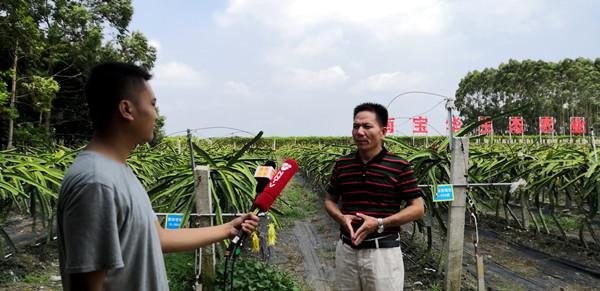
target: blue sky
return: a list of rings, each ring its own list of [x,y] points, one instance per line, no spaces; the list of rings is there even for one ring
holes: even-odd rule
[[[600,56],[600,1],[470,1],[421,0],[417,1],[382,0],[285,0],[182,1],[134,0],[134,14],[131,28],[145,34],[159,52],[151,84],[157,96],[161,114],[166,116],[165,132],[169,134],[189,128],[229,127],[251,132],[263,130],[266,136],[343,136],[351,133],[353,107],[366,100],[387,105],[397,94],[408,91],[428,91],[452,97],[462,77],[470,71],[493,67],[512,59],[528,59],[552,61],[578,57],[595,58]],[[444,104],[439,97],[416,94],[407,94],[395,100],[389,107],[390,116],[399,117],[415,116],[427,111],[432,136],[445,130]],[[213,129],[194,132],[199,137],[247,135],[230,129]],[[410,135],[412,125],[406,120],[398,120],[396,135]]]

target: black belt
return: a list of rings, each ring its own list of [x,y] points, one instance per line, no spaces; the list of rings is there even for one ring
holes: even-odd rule
[[[350,238],[342,234],[339,236],[343,243],[348,245],[354,249],[368,249],[387,248],[400,247],[399,234],[393,234],[375,238],[365,240],[357,246],[353,244]]]

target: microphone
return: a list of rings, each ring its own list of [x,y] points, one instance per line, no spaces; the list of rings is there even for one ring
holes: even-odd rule
[[[282,165],[269,183],[263,187],[264,189],[256,198],[251,209],[255,214],[259,212],[265,212],[269,210],[271,206],[298,169],[297,163],[292,159],[287,159]],[[226,257],[233,254],[233,251],[240,242],[245,238],[246,234],[245,232],[241,232],[233,238],[228,249],[225,253]]]
[[[292,159],[287,159],[282,165],[278,171],[262,192],[258,195],[254,203],[253,208],[264,212],[268,211],[274,202],[281,193],[284,188],[291,179],[295,173],[298,169],[298,164]]]

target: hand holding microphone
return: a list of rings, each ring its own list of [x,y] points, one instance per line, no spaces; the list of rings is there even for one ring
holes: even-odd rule
[[[233,272],[236,256],[234,255],[247,234],[246,229],[250,230],[257,228],[254,224],[259,218],[255,216],[260,212],[266,212],[269,210],[276,199],[281,193],[283,189],[293,176],[298,169],[298,165],[293,159],[287,159],[276,173],[274,171],[275,162],[268,163],[264,166],[257,168],[255,175],[257,182],[256,192],[259,193],[256,197],[251,209],[252,213],[245,215],[234,220],[245,232],[238,231],[237,235],[232,239],[230,244],[225,253],[225,269],[224,274],[226,274],[225,289],[229,286],[233,291]],[[229,264],[230,258],[234,258],[231,262],[231,269],[229,273],[227,272]]]
[[[252,212],[244,215],[235,219],[230,222],[233,226],[233,229],[231,231],[230,238],[237,243],[240,237],[245,237],[245,235],[251,233],[257,229],[259,218],[256,216],[257,212],[253,211]],[[255,192],[259,195],[271,180],[275,174],[275,169],[274,169],[276,165],[274,161],[269,160],[262,166],[258,166],[255,171],[254,176],[257,182]],[[234,245],[232,244],[230,248]]]
[[[239,232],[242,231],[245,233],[251,233],[256,230],[259,220],[255,213],[249,213],[235,219],[231,222],[233,225],[234,229],[231,231],[230,238],[233,239],[238,236],[242,236],[245,235]],[[275,175],[275,169],[274,169],[276,165],[274,161],[268,160],[264,166],[259,166],[256,168],[254,176],[257,181],[256,190],[257,196],[261,193]]]
[[[254,232],[257,228],[259,223],[259,218],[256,214],[252,213],[247,213],[242,216],[238,217],[230,222],[232,225],[232,229],[229,236],[231,238],[238,236],[242,236],[242,233],[246,233],[246,234]]]
[[[268,183],[260,184],[257,184],[257,191],[260,190],[259,187],[263,188],[261,192],[257,196],[251,208],[252,214],[248,214],[235,220],[241,219],[249,215],[255,216],[260,212],[267,212],[298,169],[297,163],[293,159],[289,159],[284,162],[280,168],[272,177]],[[242,232],[237,234],[232,240],[227,252],[226,256],[231,254],[231,251],[246,237],[246,232]],[[257,177],[260,183],[261,181]],[[263,182],[266,179],[262,179]],[[259,169],[257,169],[258,174]],[[271,176],[270,174],[266,176]]]

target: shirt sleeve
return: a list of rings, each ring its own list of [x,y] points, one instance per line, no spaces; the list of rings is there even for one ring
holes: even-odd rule
[[[340,188],[338,178],[339,172],[337,169],[337,162],[336,162],[330,178],[330,181],[326,189],[329,194],[336,197],[339,197],[340,193]]]
[[[412,168],[409,163],[403,169],[403,173],[399,174],[398,181],[396,185],[397,191],[400,195],[400,199],[405,200],[411,200],[415,198],[422,197],[422,191],[418,186],[416,177]]]
[[[72,193],[72,199],[65,205],[62,215],[62,225],[65,247],[65,269],[67,273],[82,273],[123,267],[124,265],[120,247],[119,230],[117,218],[117,209],[114,190],[106,185],[95,183],[85,184],[77,193]]]

